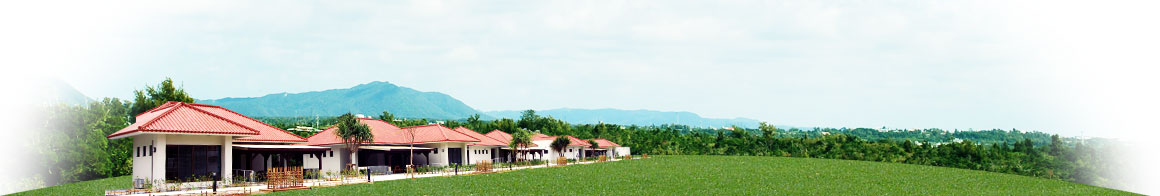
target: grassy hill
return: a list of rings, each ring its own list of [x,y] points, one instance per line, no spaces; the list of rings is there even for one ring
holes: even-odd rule
[[[450,177],[438,177],[378,182],[374,184],[333,187],[299,191],[279,192],[271,195],[529,195],[794,195],[1101,195],[1136,195],[1128,192],[1056,180],[961,169],[915,165],[842,160],[772,157],[724,156],[660,156],[650,159],[623,161],[542,169],[520,170],[508,172]],[[117,189],[132,186],[126,176],[57,186],[23,192],[15,195],[100,195],[106,189]]]
[[[988,172],[916,165],[840,160],[771,157],[719,156],[663,156],[657,158],[571,166],[559,168],[523,170],[510,172],[454,177],[441,177],[379,182],[367,185],[358,185],[276,193],[275,195],[467,195],[718,195],[898,195],[1134,195],[1128,192],[1062,181]]]

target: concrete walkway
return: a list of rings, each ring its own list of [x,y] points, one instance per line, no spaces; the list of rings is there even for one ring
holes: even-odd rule
[[[368,183],[364,175],[362,178],[348,178],[344,181],[306,180],[304,186],[315,188],[338,186],[353,184],[363,184]],[[218,188],[218,194],[224,195],[245,194],[252,194],[265,193],[261,190],[268,188],[265,184],[260,185],[243,187]],[[215,195],[211,189],[199,189],[201,190],[180,191],[159,193],[139,194],[133,196],[162,195]],[[390,174],[386,175],[371,175],[372,181],[385,181],[405,179],[410,177],[405,174]],[[549,167],[546,165],[535,165],[531,166],[527,166],[508,168],[494,168],[495,172]],[[439,172],[439,173],[415,175],[415,178],[420,178],[444,176],[455,176],[456,172]],[[582,162],[568,163],[571,165],[597,163],[594,161]],[[477,173],[473,171],[466,172],[458,172],[458,175]],[[612,161],[618,161],[621,159],[613,159]]]

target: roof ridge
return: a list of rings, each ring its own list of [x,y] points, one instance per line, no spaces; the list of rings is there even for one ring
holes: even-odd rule
[[[164,112],[147,121],[138,127],[138,131],[146,129],[146,127],[150,126],[156,122],[159,119],[177,110],[179,108],[174,108],[172,109]],[[180,102],[178,102],[178,104],[171,106],[167,107],[167,108],[180,106]],[[145,113],[140,113],[143,114]]]
[[[308,140],[310,139],[308,138],[314,138],[312,137],[320,135],[323,132],[325,132],[330,129],[334,127],[333,125],[329,127],[326,127],[328,128],[322,130],[315,134],[312,134],[311,136],[304,138]]]
[[[398,127],[400,126],[394,124],[381,119],[373,118],[360,118],[358,119],[363,119],[379,121],[385,123],[386,123],[400,129],[403,127]]]
[[[174,106],[181,102],[168,101],[168,102],[146,111],[138,114],[133,117],[137,117],[143,114],[149,113],[161,110],[165,108],[169,108]]]
[[[464,132],[457,129],[462,128],[466,129],[468,128],[463,127],[461,126],[451,130],[453,130],[471,138],[478,140],[481,140],[478,142],[482,142],[483,141],[479,138],[474,137],[469,134],[463,133]],[[468,132],[469,131],[475,131],[468,129]]]
[[[191,103],[191,104],[195,105],[208,106],[218,108],[220,108],[226,111],[251,120],[258,122],[261,124],[266,126],[283,132],[298,138],[301,139],[305,140],[307,138],[304,138],[298,135],[276,127],[252,118],[241,114],[223,107],[214,105],[201,104]]]
[[[446,140],[450,140],[450,139],[445,132],[440,130],[439,132],[443,137]],[[450,129],[450,128],[445,127],[440,124],[435,124],[438,125],[440,127]]]
[[[203,113],[219,119],[230,123],[244,128],[248,129],[256,134],[260,134],[260,132],[250,127],[241,124],[232,120],[230,120],[220,116],[196,107],[188,107],[190,108]]]

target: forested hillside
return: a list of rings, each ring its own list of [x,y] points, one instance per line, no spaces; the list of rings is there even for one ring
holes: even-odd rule
[[[421,92],[410,88],[398,86],[387,82],[380,82],[376,81],[345,89],[336,89],[299,93],[284,93],[270,94],[262,97],[240,98],[227,98],[212,100],[197,100],[198,103],[217,105],[225,107],[245,115],[255,117],[331,116],[336,116],[346,113],[373,115],[383,111],[392,111],[401,117],[416,118],[461,119],[480,112],[449,95],[437,92]]]

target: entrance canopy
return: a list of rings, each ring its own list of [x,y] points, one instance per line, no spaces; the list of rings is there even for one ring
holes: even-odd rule
[[[327,147],[306,146],[296,145],[233,145],[234,149],[244,150],[263,151],[305,151],[318,152],[327,151],[331,149]]]
[[[360,149],[376,150],[387,151],[398,151],[417,150],[428,151],[433,149],[434,148],[421,147],[417,147],[395,146],[361,146]]]

